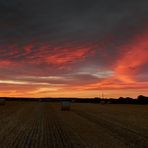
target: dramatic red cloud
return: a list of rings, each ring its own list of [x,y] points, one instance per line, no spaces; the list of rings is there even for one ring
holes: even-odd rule
[[[60,52],[56,54],[47,56],[45,59],[47,60],[47,62],[55,64],[65,64],[69,63],[74,62],[80,59],[81,60],[88,56],[89,52],[90,54],[90,49],[73,49],[73,48],[69,50],[64,49]]]
[[[62,65],[60,64],[65,64],[76,61],[80,59],[81,60],[88,56],[88,55],[92,53],[91,48],[86,45],[80,45],[73,47],[61,44],[61,47],[58,46],[60,45],[52,45],[45,43],[46,44],[30,43],[24,46],[10,45],[1,47],[2,49],[0,52],[2,59],[0,59],[2,65],[6,59],[7,57],[7,62],[9,59],[9,62],[17,62],[21,63],[40,64],[44,63]]]
[[[114,72],[113,76],[111,76],[101,80],[102,81],[99,80],[94,83],[80,86],[75,86],[71,88],[73,89],[77,89],[78,91],[91,90],[103,91],[114,90],[123,90],[125,94],[125,90],[133,90],[131,89],[138,90],[148,90],[148,82],[140,82],[140,81],[136,79],[138,75],[141,75],[141,67],[148,65],[148,34],[146,33],[143,34],[138,36],[135,36],[128,44],[121,47],[120,48],[119,50],[122,51],[122,52],[118,58],[118,60],[114,63],[112,67],[112,71]],[[120,94],[122,94],[121,91]]]
[[[14,65],[14,63],[13,62],[8,60],[5,60],[0,62],[0,67],[5,67]]]
[[[148,34],[146,33],[141,35],[137,37],[135,37],[135,38],[131,43],[125,46],[124,46],[122,51],[124,51],[123,55],[119,59],[116,64],[115,70],[116,76],[117,77],[122,81],[127,82],[135,82],[135,75],[139,74],[140,72],[139,70],[143,65],[148,64]]]
[[[140,81],[137,77],[141,77],[142,68],[147,69],[145,67],[148,63],[148,36],[147,32],[132,38],[125,44],[117,47],[113,50],[110,49],[110,41],[105,43],[109,43],[100,47],[101,43],[96,43],[92,44],[88,43],[83,44],[63,43],[61,45],[53,43],[38,43],[34,42],[26,44],[20,45],[14,45],[1,46],[0,51],[0,90],[0,96],[8,96],[41,97],[71,97],[93,97],[98,96],[98,93],[104,92],[109,97],[118,96],[120,95],[125,96],[129,95],[134,97],[134,93],[131,94],[129,90],[139,90],[138,93],[145,94],[148,89],[148,84],[147,80]],[[117,95],[115,95],[117,90],[121,92]],[[117,50],[116,52],[113,51]]]

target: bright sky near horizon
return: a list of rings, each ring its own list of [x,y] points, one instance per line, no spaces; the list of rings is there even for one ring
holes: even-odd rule
[[[47,0],[13,0],[1,0],[0,3],[0,84],[0,96],[15,97],[96,97],[101,96],[102,92],[106,97],[117,97],[124,96],[135,97],[138,95],[148,95],[148,8],[147,10],[148,0],[133,0],[129,1],[111,0],[113,1],[105,0]]]

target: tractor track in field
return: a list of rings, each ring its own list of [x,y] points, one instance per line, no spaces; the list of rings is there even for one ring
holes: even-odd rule
[[[115,137],[115,138],[120,140],[128,147],[130,143],[130,148],[147,148],[148,146],[148,137],[141,134],[140,134],[134,130],[128,128],[123,125],[117,123],[113,121],[110,121],[106,119],[89,112],[89,113],[85,111],[85,112],[81,110],[76,109],[72,111],[74,112],[74,113],[86,119],[91,122],[95,123],[96,125],[105,129],[106,129],[106,131]]]
[[[81,108],[73,109],[68,112],[61,112],[60,107],[53,103],[35,102],[30,102],[22,104],[24,103],[16,104],[10,104],[10,106],[1,108],[2,111],[0,115],[1,119],[0,124],[0,148],[97,148],[100,146],[110,146],[109,144],[116,146],[128,148],[148,148],[148,136],[142,134],[135,130],[134,125],[132,129],[128,127],[123,123],[113,119],[112,117],[108,118],[108,117],[104,115],[100,115],[92,111],[84,110]],[[92,136],[99,136],[95,140],[91,139],[86,140],[88,135],[93,133],[90,131],[94,131],[95,134],[89,137],[94,138]],[[83,130],[79,130],[79,124],[76,128],[75,125],[81,123],[81,125],[85,125],[85,122],[90,123],[84,126]],[[81,132],[86,130],[90,127],[91,128],[87,134],[86,138]],[[76,119],[75,123],[72,123],[68,118],[70,115],[72,120]],[[102,137],[99,139],[101,133],[107,137]],[[108,141],[106,140],[110,140],[108,144],[103,144]],[[105,140],[100,142],[99,140]]]
[[[38,103],[32,106],[30,105],[25,105],[21,107],[15,112],[12,113],[12,117],[9,113],[5,113],[9,116],[3,120],[7,120],[7,124],[5,124],[5,128],[2,128],[0,134],[0,141],[1,143],[0,148],[87,148],[87,146],[81,140],[74,131],[70,130],[70,127],[67,127],[63,121],[57,114],[52,105],[47,104],[43,103]]]
[[[8,148],[15,147],[16,142],[20,142],[19,139],[21,136],[23,129],[25,129],[26,123],[29,121],[27,120],[30,116],[29,117],[30,108],[29,110],[24,107],[23,105],[22,108],[15,113],[16,114],[13,113],[12,117],[11,117],[3,130],[3,133],[0,133],[1,137],[0,135],[1,147],[7,148],[8,146]],[[23,132],[24,134],[26,133],[24,132]]]
[[[57,120],[53,120],[54,124],[57,128],[57,130],[54,130],[58,132],[57,136],[58,135],[61,135],[62,139],[61,137],[61,145],[63,145],[63,148],[67,147],[68,148],[86,148],[88,147],[86,143],[82,140],[78,134],[73,130],[72,129],[58,114],[57,112],[56,114],[56,109],[55,111],[53,107],[52,110],[54,110],[55,115],[53,115],[57,117],[55,119]]]

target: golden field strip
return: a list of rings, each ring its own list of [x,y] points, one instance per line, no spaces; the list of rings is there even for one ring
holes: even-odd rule
[[[7,102],[6,105],[0,106],[0,148],[148,148],[148,105],[117,105],[109,104],[101,105],[103,104],[80,103],[73,103],[72,106],[71,111],[61,111],[61,107],[60,103],[40,102]]]

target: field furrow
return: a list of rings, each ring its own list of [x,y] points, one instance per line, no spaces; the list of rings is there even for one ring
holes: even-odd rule
[[[123,126],[125,125],[118,124],[114,122],[108,120],[95,115],[95,114],[90,113],[79,110],[74,110],[75,113],[84,118],[85,118],[90,121],[94,123],[96,123],[97,126],[102,126],[100,127],[104,128],[108,130],[108,133],[112,134],[114,136],[118,139],[125,143],[128,146],[135,148],[137,147],[138,148],[139,146],[143,148],[147,148],[148,144],[148,140],[147,136],[142,135],[133,130],[126,127]]]
[[[60,103],[42,102],[9,102],[4,106],[0,106],[0,148],[106,148],[110,147],[117,148],[147,148],[148,146],[147,126],[148,121],[147,114],[147,106],[142,107],[140,106],[130,106],[110,105],[106,106],[94,104],[81,104],[75,103],[70,111],[61,111],[61,107]],[[124,111],[124,107],[126,108]],[[122,117],[124,117],[124,121]],[[133,117],[132,119],[129,117]]]

